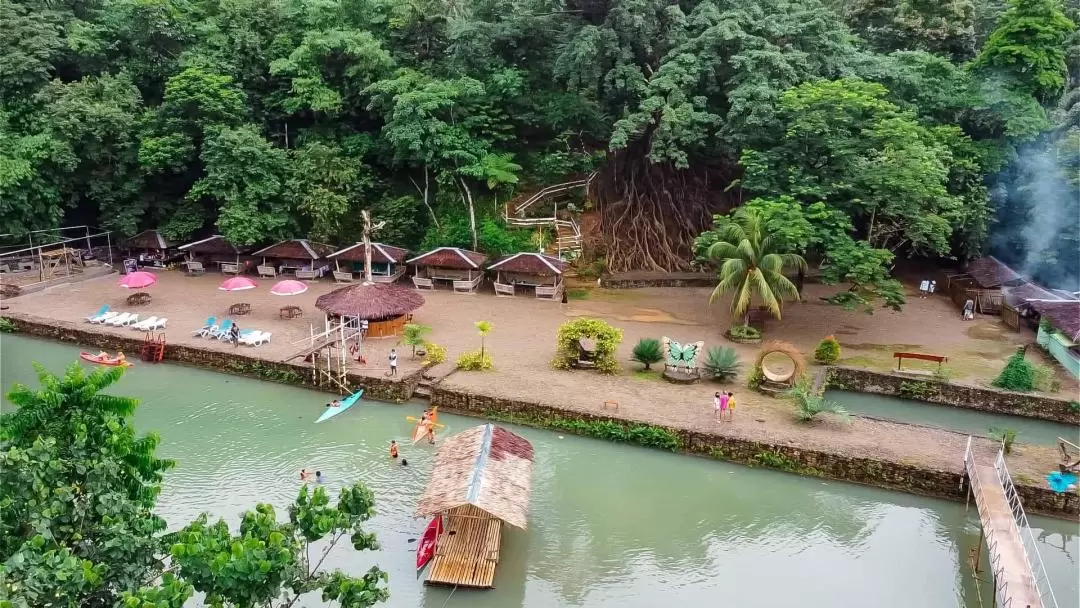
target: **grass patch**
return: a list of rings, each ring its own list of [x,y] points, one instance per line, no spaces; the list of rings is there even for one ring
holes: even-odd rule
[[[567,300],[588,300],[591,294],[589,289],[581,288],[572,288],[567,290]]]
[[[661,380],[661,372],[657,370],[634,370],[631,375],[635,380],[646,381],[656,381]]]

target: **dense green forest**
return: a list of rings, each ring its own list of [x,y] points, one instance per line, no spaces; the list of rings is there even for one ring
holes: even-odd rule
[[[18,0],[0,4],[0,232],[14,234],[63,224],[88,223],[126,234],[156,227],[177,241],[214,231],[244,245],[301,235],[336,244],[356,241],[362,208],[386,223],[378,239],[410,247],[453,244],[502,253],[532,246],[530,234],[505,228],[501,207],[516,195],[596,172],[579,210],[595,213],[600,229],[587,255],[603,258],[610,269],[687,269],[694,257],[694,240],[721,214],[752,201],[780,222],[796,214],[793,241],[808,259],[823,260],[841,280],[870,282],[887,274],[896,256],[962,259],[991,250],[1053,283],[1067,283],[1079,275],[1080,43],[1074,23],[1077,9],[1054,0],[172,0]]]

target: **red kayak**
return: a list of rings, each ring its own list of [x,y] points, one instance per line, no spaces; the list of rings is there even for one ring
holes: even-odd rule
[[[80,358],[89,362],[101,365],[130,367],[132,364],[125,360],[121,360],[107,355],[103,356],[95,355],[85,351],[80,353]]]
[[[418,574],[429,563],[434,556],[438,537],[442,532],[442,520],[441,516],[436,516],[429,523],[424,533],[419,542],[417,549],[416,564]]]

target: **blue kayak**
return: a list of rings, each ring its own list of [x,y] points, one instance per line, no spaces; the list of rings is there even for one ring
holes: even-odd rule
[[[345,411],[355,404],[362,396],[364,391],[362,389],[348,396],[341,399],[338,406],[330,407],[326,407],[324,413],[315,421],[318,423],[325,421]]]

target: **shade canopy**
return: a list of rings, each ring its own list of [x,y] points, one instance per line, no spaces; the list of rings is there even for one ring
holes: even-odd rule
[[[139,289],[147,287],[154,284],[157,280],[157,276],[149,272],[140,271],[126,274],[118,283],[120,287],[131,289]]]
[[[438,449],[431,478],[420,499],[415,512],[416,517],[426,517],[445,512],[456,507],[471,505],[519,529],[526,529],[534,454],[531,444],[523,438],[503,428],[485,424],[470,429],[446,439]]]
[[[308,285],[302,282],[294,280],[284,280],[277,283],[271,288],[270,292],[272,295],[285,296],[298,295],[308,291]]]
[[[414,311],[424,304],[424,299],[416,290],[391,284],[359,284],[341,288],[319,297],[316,301],[316,307],[332,315],[357,317],[369,320],[377,320],[395,317]]]
[[[269,258],[294,259],[300,260],[304,259],[317,260],[325,258],[334,252],[334,246],[313,242],[306,239],[290,239],[279,242],[255,252],[251,255]]]
[[[246,277],[233,277],[222,282],[218,289],[227,292],[253,289],[258,285],[255,281]]]
[[[241,249],[228,241],[222,235],[213,235],[213,236],[179,246],[178,248],[192,254],[205,255],[226,255],[237,256],[241,253]]]
[[[463,270],[479,270],[487,259],[485,254],[454,247],[440,247],[410,259],[405,263],[420,266],[431,266]]]

